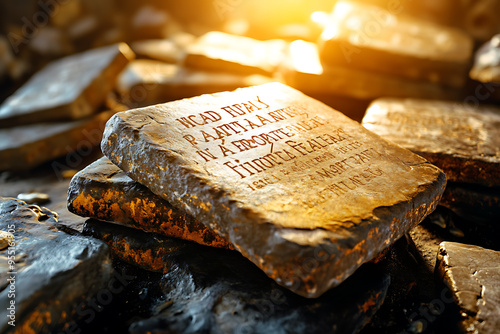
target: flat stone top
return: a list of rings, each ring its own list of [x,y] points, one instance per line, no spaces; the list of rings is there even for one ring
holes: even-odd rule
[[[322,40],[340,40],[355,46],[381,50],[404,55],[427,59],[444,60],[461,63],[467,62],[471,54],[473,45],[472,40],[469,36],[460,30],[438,25],[412,17],[403,15],[397,16],[389,11],[377,6],[347,1],[338,1],[333,10],[330,20],[321,37]],[[345,50],[346,56],[354,51],[346,46]]]
[[[225,61],[239,63],[245,65],[259,67],[265,67],[267,71],[273,69],[268,67],[278,66],[283,59],[284,52],[286,48],[286,42],[278,39],[274,40],[260,41],[252,38],[215,31],[211,31],[200,37],[196,42],[189,46],[187,50],[188,56],[193,55],[199,55],[214,59],[220,59]]]
[[[110,66],[118,55],[122,53],[128,58],[133,58],[133,54],[129,47],[124,43],[120,43],[96,49],[94,49],[60,59],[51,63],[38,72],[0,106],[0,119],[33,112],[33,109],[40,110],[53,108],[74,102],[106,68]]]
[[[455,102],[431,100],[383,98],[374,101],[368,109],[362,122],[366,128],[395,143],[415,152],[422,153],[429,156],[449,157],[458,161],[478,161],[494,165],[497,170],[500,163],[500,108],[485,106],[475,108]],[[452,168],[460,168],[459,162]]]
[[[460,308],[464,332],[471,333],[497,333],[500,325],[500,289],[498,285],[498,278],[500,274],[500,252],[483,248],[478,246],[449,242],[442,242],[437,257],[436,271],[451,291],[454,299]]]
[[[207,220],[213,215],[224,215],[235,222],[270,223],[283,227],[302,229],[327,229],[341,234],[365,220],[393,221],[389,207],[410,202],[418,195],[428,198],[428,204],[443,191],[444,175],[440,170],[409,151],[384,140],[335,110],[287,86],[277,83],[271,83],[228,92],[201,96],[116,114],[107,124],[102,144],[103,152],[130,175],[157,194],[174,203],[184,203],[188,211],[194,207],[205,212]]]

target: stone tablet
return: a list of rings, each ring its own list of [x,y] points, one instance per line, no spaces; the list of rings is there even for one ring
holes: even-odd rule
[[[180,211],[142,185],[129,178],[125,173],[107,159],[103,157],[76,174],[71,181],[68,191],[68,211],[81,216],[119,223],[149,232],[154,232],[168,236],[192,241],[209,246],[233,249],[231,244],[186,213]]]
[[[500,327],[500,288],[498,284],[498,278],[500,274],[500,252],[486,249],[476,246],[450,242],[442,242],[437,256],[436,271],[438,276],[451,291],[455,302],[459,306],[461,321],[460,328],[463,333],[497,334]]]
[[[116,114],[107,124],[101,147],[105,155],[134,179],[177,207],[189,213],[233,244],[244,255],[280,284],[303,296],[314,297],[339,284],[365,262],[370,260],[417,224],[434,209],[444,189],[446,177],[440,170],[413,153],[382,139],[335,110],[281,83],[271,83],[228,92],[197,97]]]
[[[15,329],[17,333],[60,333],[66,323],[86,316],[82,309],[99,291],[107,289],[114,271],[109,256],[109,250],[105,243],[98,240],[77,235],[70,235],[56,229],[57,214],[45,208],[31,205],[11,198],[0,197],[0,229],[13,235],[14,239],[9,242],[8,248],[0,252],[0,332],[6,333]],[[15,264],[9,261],[15,258]],[[9,324],[12,320],[15,325]]]
[[[336,66],[344,66],[396,75],[412,79],[423,80],[445,84],[454,87],[462,87],[465,81],[473,46],[472,39],[465,33],[460,30],[438,25],[409,16],[396,16],[389,11],[376,6],[346,1],[338,1],[334,8],[330,19],[320,39],[320,54],[323,61]]]
[[[4,102],[0,107],[0,128],[46,121],[78,119],[86,117],[96,112],[114,86],[116,78],[134,54],[126,44],[122,43],[91,50],[55,61],[47,66],[37,73],[25,84]]]
[[[206,70],[214,70],[232,73],[249,74],[259,74],[271,76],[284,59],[287,43],[283,40],[276,40],[260,41],[247,37],[212,31],[202,36],[194,43],[187,48],[187,53],[183,63],[187,67],[194,67]]]
[[[362,122],[365,127],[386,139],[404,147],[422,156],[443,170],[450,181],[481,184],[487,186],[500,186],[500,108],[485,106],[474,108],[455,102],[429,100],[384,98],[374,101],[368,109]]]
[[[192,243],[134,230],[89,219],[83,232],[104,241],[110,246],[112,253],[126,261],[142,267],[148,267],[150,261],[154,267],[162,268],[165,273],[160,282],[162,290],[157,293],[150,316],[141,315],[146,319],[135,321],[129,328],[130,333],[139,334],[168,332],[183,333],[268,333],[276,334],[295,333],[331,333],[334,327],[336,333],[356,333],[369,321],[379,308],[386,296],[390,280],[389,276],[381,270],[380,266],[369,264],[364,266],[337,289],[332,290],[317,299],[308,299],[298,296],[279,286],[239,253],[232,251],[203,246]]]
[[[99,144],[106,121],[116,112],[114,111],[106,111],[85,119],[68,122],[58,122],[34,124],[5,129],[0,129],[0,171],[5,170],[27,170],[37,166],[43,163],[72,152],[82,152],[83,155],[88,155],[94,146]]]
[[[270,82],[271,78],[260,75],[244,75],[216,72],[206,72],[185,68],[172,64],[168,64],[158,61],[153,60],[140,59],[131,62],[122,73],[119,77],[117,83],[117,89],[122,98],[122,102],[131,107],[135,107],[146,106],[199,95],[206,93],[213,93]]]
[[[436,83],[407,79],[395,75],[363,70],[341,66],[334,66],[321,63],[316,44],[309,42],[298,40],[290,43],[287,65],[281,68],[285,83],[307,94],[332,94],[366,100],[372,100],[383,96],[451,99],[458,98],[459,91]]]

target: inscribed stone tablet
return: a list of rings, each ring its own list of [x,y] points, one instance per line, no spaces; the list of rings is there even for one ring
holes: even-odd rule
[[[68,210],[76,214],[85,217],[90,217],[108,221],[120,223],[149,232],[154,232],[177,238],[185,239],[209,246],[228,248],[233,248],[229,243],[187,214],[176,209],[163,199],[152,193],[147,188],[131,179],[122,171],[107,159],[103,157],[76,174],[71,181],[68,192]]]
[[[122,43],[91,50],[55,61],[47,66],[37,73],[25,84],[4,102],[0,107],[0,128],[44,121],[79,119],[93,114],[104,101],[108,93],[113,89],[117,76],[134,55],[126,44]]]
[[[5,129],[0,129],[0,170],[27,170],[43,163],[72,152],[81,151],[83,155],[89,154],[93,147],[98,145],[102,137],[102,132],[106,122],[116,111],[106,111],[84,119],[68,122],[57,122],[34,124]]]
[[[383,98],[375,101],[369,107],[363,120],[363,125],[368,129],[391,141],[408,149],[422,156],[443,170],[450,181],[482,184],[488,186],[500,186],[500,108],[485,106],[474,108],[455,102],[429,100]]]
[[[179,208],[184,210],[231,242],[241,252],[280,284],[303,296],[315,297],[343,281],[363,263],[371,259],[414,226],[434,209],[445,187],[445,176],[441,171],[420,157],[373,134],[337,111],[283,84],[272,83],[228,92],[187,99],[116,114],[108,123],[101,147],[106,156],[134,179]]]
[[[272,75],[284,58],[287,43],[282,40],[277,40],[259,41],[251,38],[214,31],[201,36],[195,43],[188,47],[184,63],[185,67],[194,67],[207,70],[215,70],[232,73]]]
[[[472,39],[465,33],[457,29],[436,25],[429,22],[408,16],[396,16],[389,11],[376,6],[346,1],[338,1],[333,10],[330,20],[321,37],[320,46],[320,54],[323,61],[338,66],[345,66],[381,72],[406,77],[412,79],[421,79],[445,84],[454,87],[462,87],[465,81],[473,46]]]
[[[492,334],[497,333],[500,326],[500,288],[498,284],[498,278],[500,274],[500,252],[475,246],[451,242],[442,242],[437,257],[436,272],[440,278],[451,291],[453,299],[460,309],[460,316],[461,320],[460,329],[462,333],[471,333]]]

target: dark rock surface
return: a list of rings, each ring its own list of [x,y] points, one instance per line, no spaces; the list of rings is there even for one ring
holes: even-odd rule
[[[460,329],[463,333],[478,333],[482,334],[491,333],[497,333],[500,326],[500,290],[497,279],[500,275],[500,252],[486,249],[476,246],[450,242],[442,242],[437,256],[436,271],[437,275],[452,292],[455,301],[460,309],[461,324]]]
[[[65,324],[81,316],[79,308],[84,306],[85,301],[107,285],[113,273],[108,248],[102,241],[64,233],[57,229],[57,214],[43,207],[30,206],[23,202],[9,198],[0,198],[0,229],[11,233],[14,237],[8,248],[0,252],[0,258],[2,262],[0,302],[1,329],[2,333],[10,332],[21,333],[38,333],[62,330]],[[8,323],[14,321],[15,327]]]
[[[454,212],[458,215],[472,221],[484,223],[498,221],[500,220],[500,187],[485,187],[466,184],[451,183],[448,183],[445,191],[441,199],[440,204],[446,207]]]
[[[368,129],[389,140],[422,156],[443,170],[447,177],[448,181],[478,184],[486,186],[500,186],[500,108],[489,106],[470,107],[464,104],[447,101],[383,98],[373,102],[367,111],[362,123]]]
[[[97,221],[89,220],[85,227],[85,232],[106,242],[117,256],[144,268],[149,266],[139,257],[149,255],[165,266],[161,282],[162,292],[151,307],[152,317],[132,324],[129,329],[130,333],[239,333],[356,333],[366,324],[383,302],[390,282],[389,276],[381,272],[379,267],[373,264],[368,264],[359,269],[355,274],[338,287],[315,299],[307,299],[296,295],[279,286],[252,263],[236,252],[203,246],[181,240],[171,239]]]
[[[76,155],[87,154],[91,151],[93,147],[99,144],[106,122],[116,111],[106,111],[84,119],[68,122],[57,122],[33,124],[4,129],[0,129],[0,171],[5,170],[28,170],[41,164],[61,156],[75,152]]]
[[[340,113],[284,85],[273,83],[229,92],[188,99],[117,114],[108,122],[102,144],[104,154],[131,177],[178,208],[187,212],[230,242],[244,255],[280,284],[303,296],[314,297],[339,284],[357,269],[361,264],[370,260],[413,227],[435,208],[445,186],[444,174],[419,156],[383,140]]]
[[[416,80],[422,80],[441,83],[453,87],[462,87],[465,83],[467,70],[472,53],[473,45],[472,39],[465,33],[457,29],[437,25],[414,17],[401,15],[397,16],[392,12],[370,5],[348,1],[337,1],[328,24],[322,34],[320,44],[320,53],[322,61],[337,66],[345,66],[400,76]]]
[[[128,226],[141,229],[147,232],[154,232],[168,236],[192,241],[209,246],[227,248],[233,248],[227,241],[211,231],[205,226],[186,213],[180,211],[142,185],[134,181],[121,170],[107,159],[103,157],[85,168],[72,178],[68,191],[68,207],[69,211],[84,217],[89,217],[107,221],[121,223]]]
[[[117,76],[134,55],[126,44],[122,43],[92,50],[66,57],[53,62],[37,73],[24,85],[5,101],[0,107],[0,128],[9,127],[47,121],[78,119],[86,117],[96,112],[98,108],[104,101],[108,93],[113,89]]]

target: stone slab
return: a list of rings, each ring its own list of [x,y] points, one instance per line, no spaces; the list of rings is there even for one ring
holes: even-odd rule
[[[131,179],[121,170],[104,157],[87,166],[73,177],[69,186],[67,203],[69,211],[81,216],[119,223],[148,232],[154,232],[168,236],[192,241],[209,246],[233,249],[232,245],[186,213],[178,210],[169,203],[153,193],[147,188]]]
[[[99,144],[106,122],[116,111],[106,111],[80,120],[65,122],[55,122],[34,124],[14,127],[12,128],[0,129],[0,171],[5,170],[28,170],[53,159],[74,152],[81,155],[87,155],[91,151],[93,147]]]
[[[45,121],[80,119],[95,113],[104,101],[107,95],[114,87],[116,78],[134,54],[126,44],[122,43],[91,50],[66,57],[51,63],[38,72],[0,106],[0,128],[10,127]]]
[[[468,68],[472,53],[473,45],[472,38],[460,30],[431,23],[424,20],[402,15],[397,15],[377,6],[342,0],[336,3],[328,23],[320,39],[320,53],[322,61],[337,66],[345,66],[401,76],[407,78],[441,83],[453,87],[462,87],[465,83]]]
[[[238,90],[177,101],[116,114],[107,124],[101,147],[105,155],[135,180],[180,209],[185,211],[233,244],[239,251],[280,284],[303,296],[316,297],[345,280],[363,263],[370,260],[417,224],[434,209],[444,189],[445,177],[443,173],[420,157],[373,134],[339,112],[283,84],[272,83]]]
[[[57,214],[45,208],[27,204],[18,200],[0,197],[0,229],[11,233],[14,237],[8,248],[0,252],[1,269],[0,302],[0,328],[3,333],[14,330],[15,333],[39,333],[58,332],[62,330],[65,323],[75,320],[83,315],[76,311],[87,299],[92,297],[101,289],[105,289],[113,273],[107,245],[98,240],[76,235],[70,235],[57,230]],[[14,320],[9,317],[11,304],[15,310],[15,327],[7,322]],[[9,263],[13,258],[15,263]]]
[[[201,37],[187,48],[185,58],[183,64],[187,67],[195,67],[200,69],[245,74],[259,74],[271,76],[284,59],[287,43],[283,40],[274,40],[260,41],[247,37],[229,34],[216,31],[211,31]]]
[[[404,147],[422,156],[443,170],[449,181],[479,184],[486,186],[500,186],[500,108],[487,106],[473,107],[463,103],[428,100],[383,98],[373,102],[368,109],[362,122],[365,127],[386,139]]]
[[[173,64],[169,64],[153,60],[142,59],[133,61],[129,64],[119,77],[117,83],[117,91],[120,93],[122,102],[132,108],[151,105],[199,95],[218,92],[270,82],[271,78],[256,74],[254,75],[244,75],[216,72],[207,72],[184,68]]]
[[[418,80],[413,80],[393,75],[341,66],[334,66],[321,63],[319,56],[317,45],[306,41],[297,40],[290,44],[287,64],[280,69],[285,83],[307,94],[332,94],[340,96],[346,96],[363,100],[371,100],[386,96],[443,99],[457,99],[460,91],[439,84]]]
[[[88,220],[84,230],[88,234],[105,241],[116,256],[142,267],[163,267],[164,275],[161,280],[162,291],[152,306],[151,318],[133,322],[128,331],[133,334],[163,332],[188,333],[303,333],[356,333],[367,323],[379,308],[386,296],[390,280],[389,276],[381,271],[379,266],[371,264],[364,266],[339,287],[316,299],[308,299],[298,296],[279,286],[248,260],[235,251],[218,249],[164,237],[156,234],[140,232],[127,228],[93,220]],[[155,260],[158,264],[147,264],[147,259]]]
[[[482,334],[491,333],[497,333],[500,326],[500,289],[498,283],[498,278],[500,274],[500,252],[486,249],[476,246],[450,242],[442,242],[437,257],[436,272],[438,276],[451,291],[455,302],[460,309],[461,324],[460,329],[463,333],[478,333]]]

